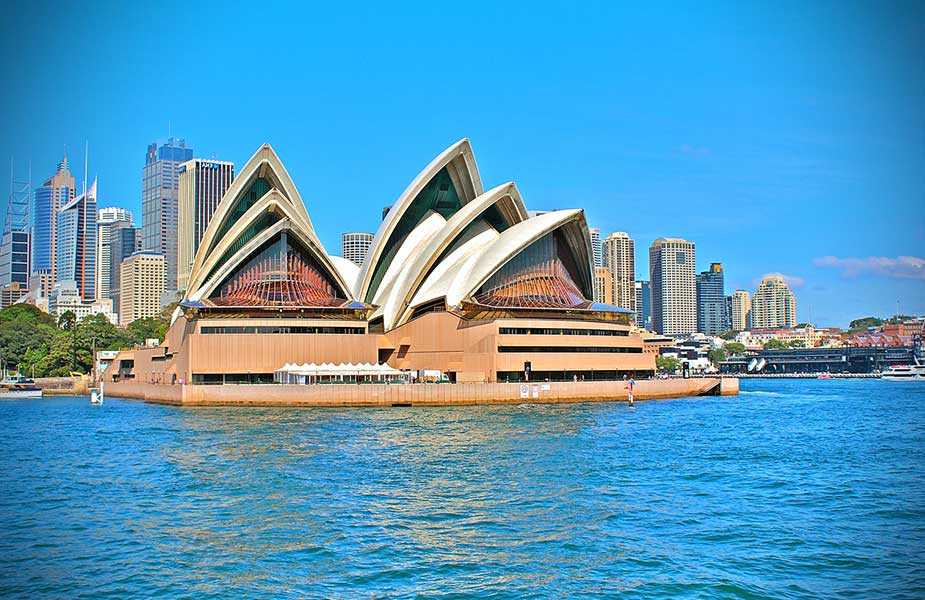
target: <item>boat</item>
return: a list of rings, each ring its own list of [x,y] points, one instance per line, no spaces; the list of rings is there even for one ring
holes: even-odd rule
[[[914,365],[896,365],[892,366],[881,374],[882,379],[893,381],[906,381],[910,380],[925,381],[925,366],[916,357]]]
[[[103,383],[101,382],[99,388],[91,388],[91,405],[102,405],[104,400],[104,394]]]
[[[42,397],[42,389],[36,386],[34,381],[20,376],[9,376],[3,378],[0,382],[0,399],[37,398]]]
[[[831,375],[827,373],[823,373],[819,375],[818,374],[817,379],[825,380],[832,379]]]

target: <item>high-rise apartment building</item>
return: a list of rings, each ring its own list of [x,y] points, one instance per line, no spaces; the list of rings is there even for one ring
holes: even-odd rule
[[[97,183],[95,179],[89,189],[60,208],[56,216],[57,247],[56,251],[57,267],[57,282],[74,281],[82,299],[91,302],[96,299],[97,249],[97,212],[96,205]]]
[[[602,242],[599,228],[595,227],[589,227],[589,231],[592,248],[593,258],[593,267],[603,267],[603,255]]]
[[[757,329],[792,327],[796,324],[796,306],[795,297],[781,276],[771,275],[763,278],[752,298],[751,306],[752,318],[752,328]]]
[[[624,232],[611,233],[602,243],[602,263],[611,271],[614,305],[628,310],[635,311],[635,277],[634,240]]]
[[[694,243],[676,238],[658,238],[649,249],[650,277],[652,303],[651,307],[653,328],[659,333],[665,335],[684,335],[696,332],[697,318],[696,280],[695,265],[696,260]]]
[[[650,282],[645,280],[640,280],[635,282],[636,312],[636,322],[638,326],[647,330],[651,330],[652,325],[651,312],[651,293]]]
[[[178,179],[178,211],[177,290],[186,290],[191,269],[202,238],[218,203],[231,185],[234,178],[234,163],[210,159],[193,158],[179,166]]]
[[[112,290],[110,283],[112,278],[112,243],[116,233],[119,229],[121,223],[132,224],[132,214],[128,210],[117,207],[106,207],[99,209],[97,219],[97,273],[96,278],[98,298],[110,298]]]
[[[732,324],[732,309],[733,311],[732,296],[728,295],[724,297],[724,306],[723,327],[724,333],[733,329]]]
[[[362,266],[369,248],[374,238],[374,234],[366,232],[348,232],[342,234],[342,257],[354,263],[359,266]]]
[[[751,329],[751,296],[746,290],[735,290],[732,295],[732,315],[731,313],[732,329],[735,331],[743,331]]]
[[[725,302],[723,269],[721,263],[711,263],[709,270],[699,273],[696,278],[697,298],[697,331],[709,335],[718,335],[726,331],[724,327]]]
[[[607,267],[599,266],[594,267],[595,279],[595,301],[601,303],[610,305],[614,305],[613,296],[612,276],[610,271]]]
[[[144,249],[162,254],[165,258],[165,290],[172,293],[177,291],[178,214],[178,177],[180,165],[193,158],[193,149],[185,147],[185,140],[171,138],[164,144],[153,143],[148,146],[142,184],[142,236]]]
[[[46,283],[53,285],[57,278],[57,212],[76,197],[75,181],[69,170],[66,153],[53,176],[45,181],[43,185],[34,191],[32,258],[32,271],[37,275],[36,280],[42,287],[42,296],[47,296],[50,291],[50,286],[46,289]]]
[[[126,326],[138,319],[155,316],[161,311],[161,298],[164,292],[166,260],[164,256],[152,251],[140,251],[131,255],[121,263],[120,272],[120,299],[119,322],[122,326]]]

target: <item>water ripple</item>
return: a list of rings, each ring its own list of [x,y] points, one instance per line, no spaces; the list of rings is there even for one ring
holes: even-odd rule
[[[871,381],[745,381],[741,397],[639,403],[633,411],[620,404],[544,405],[369,410],[224,408],[182,409],[111,400],[101,409],[78,397],[2,402],[0,412],[0,596],[28,598],[240,598],[603,598],[925,598],[925,482],[921,476],[925,447],[925,386]]]

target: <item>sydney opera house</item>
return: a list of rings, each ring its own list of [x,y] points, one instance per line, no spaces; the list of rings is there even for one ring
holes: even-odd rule
[[[441,153],[410,184],[386,213],[362,266],[328,254],[318,238],[301,195],[270,145],[263,145],[245,165],[219,204],[198,247],[187,289],[161,345],[122,352],[104,376],[105,380],[162,383],[222,383],[271,382],[282,365],[307,363],[384,364],[403,371],[438,370],[457,382],[483,382],[612,379],[653,373],[654,355],[643,352],[642,338],[632,330],[632,312],[592,301],[594,283],[589,232],[582,210],[558,210],[530,217],[514,182],[484,190],[469,140],[463,139]]]

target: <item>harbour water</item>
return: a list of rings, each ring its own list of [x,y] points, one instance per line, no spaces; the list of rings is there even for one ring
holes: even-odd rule
[[[373,409],[178,408],[108,398],[104,407],[92,407],[86,397],[0,402],[0,597],[193,598],[367,597],[500,598],[925,598],[925,384],[877,381],[743,380],[741,396],[642,402],[632,409],[621,403]]]

